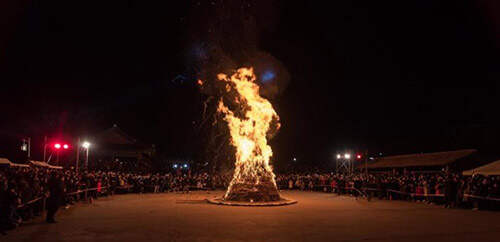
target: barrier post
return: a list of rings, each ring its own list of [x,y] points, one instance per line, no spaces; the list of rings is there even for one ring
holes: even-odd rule
[[[45,209],[46,205],[46,197],[44,196],[42,203],[42,207],[41,216],[45,215],[44,214]]]

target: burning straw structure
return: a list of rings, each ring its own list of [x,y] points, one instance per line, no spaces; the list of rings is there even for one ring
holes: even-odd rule
[[[275,176],[269,163],[272,155],[272,150],[267,141],[268,136],[280,128],[279,118],[272,105],[268,100],[260,96],[259,91],[259,86],[255,83],[256,77],[252,68],[240,68],[230,77],[224,74],[218,74],[218,80],[224,82],[226,91],[229,92],[234,89],[236,93],[234,103],[238,105],[232,110],[226,105],[222,99],[219,101],[218,112],[223,113],[231,135],[231,143],[236,149],[236,160],[233,178],[223,199],[217,201],[213,200],[211,202],[233,205],[250,205],[257,203],[256,205],[282,205],[296,202],[281,198],[276,185]]]

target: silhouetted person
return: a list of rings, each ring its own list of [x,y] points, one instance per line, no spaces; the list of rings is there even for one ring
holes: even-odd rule
[[[457,189],[456,185],[454,181],[451,177],[448,177],[444,184],[444,193],[445,197],[444,206],[445,208],[450,207],[450,208],[455,206],[456,197],[457,193]]]
[[[47,211],[47,216],[46,221],[49,223],[57,223],[57,221],[55,221],[54,217],[59,207],[61,198],[63,194],[64,190],[64,184],[61,178],[58,173],[54,173],[48,182],[47,187],[48,185],[48,190],[50,193],[49,197],[47,199],[46,204],[48,212]]]
[[[5,235],[7,230],[13,229],[17,227],[19,222],[16,218],[15,213],[16,209],[19,204],[19,197],[17,193],[14,188],[10,188],[5,191],[1,191],[0,217],[0,234]]]
[[[356,200],[358,199],[359,194],[361,191],[362,182],[359,178],[355,178],[353,186],[354,186],[355,190],[354,192],[353,190],[353,194]]]

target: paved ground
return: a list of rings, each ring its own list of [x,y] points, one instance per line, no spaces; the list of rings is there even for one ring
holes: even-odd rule
[[[252,207],[232,207],[207,204],[203,199],[223,194],[220,192],[197,192],[184,195],[160,194],[122,195],[101,199],[91,204],[81,204],[58,213],[59,224],[47,224],[43,222],[34,222],[25,225],[1,238],[2,241],[132,241],[140,242],[151,241],[360,241],[364,240],[375,241],[497,241],[500,237],[500,213],[440,208],[422,204],[394,201],[376,201],[370,202],[324,193],[314,192],[284,191],[283,196],[298,200],[297,204],[291,206],[258,208]]]

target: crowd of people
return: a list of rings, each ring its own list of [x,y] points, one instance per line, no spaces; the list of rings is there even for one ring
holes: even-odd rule
[[[0,170],[0,232],[4,233],[8,230],[15,228],[21,223],[42,214],[44,198],[47,211],[47,222],[55,223],[54,214],[60,206],[66,208],[84,199],[90,201],[98,199],[100,195],[111,195],[128,192],[140,193],[147,192],[181,192],[185,193],[193,189],[223,189],[227,187],[231,176],[218,174],[212,175],[205,173],[190,174],[191,172],[184,173],[180,172],[160,174],[144,173],[112,172],[91,171],[77,172],[73,170],[57,170],[31,167],[27,168],[12,167]]]
[[[276,176],[276,181],[279,188],[284,189],[317,190],[332,192],[339,194],[349,194],[355,197],[362,195],[369,197],[376,197],[380,199],[401,199],[443,205],[446,207],[484,209],[498,210],[500,203],[494,199],[500,199],[500,177],[490,176],[462,176],[458,174],[409,172],[404,174],[390,172],[386,173],[354,174],[350,175],[338,174],[310,174],[306,175],[292,174],[281,174]],[[491,200],[478,198],[491,198]]]
[[[21,223],[42,214],[45,205],[47,212],[47,222],[55,223],[54,215],[59,207],[68,207],[82,200],[90,201],[98,199],[100,195],[111,195],[128,192],[141,193],[148,192],[161,193],[159,192],[186,193],[194,189],[206,190],[223,189],[227,188],[231,178],[231,174],[221,174],[197,173],[178,170],[172,173],[142,173],[87,171],[79,172],[72,170],[56,170],[31,167],[27,168],[6,168],[0,171],[0,232],[4,233],[8,230],[16,227]],[[361,195],[370,198],[374,197],[380,199],[401,199],[443,205],[447,207],[498,210],[500,202],[477,198],[500,198],[500,177],[470,176],[466,177],[456,174],[434,173],[386,173],[354,174],[350,175],[342,174],[277,174],[276,183],[280,190],[294,189],[329,192],[350,195],[356,198]]]

